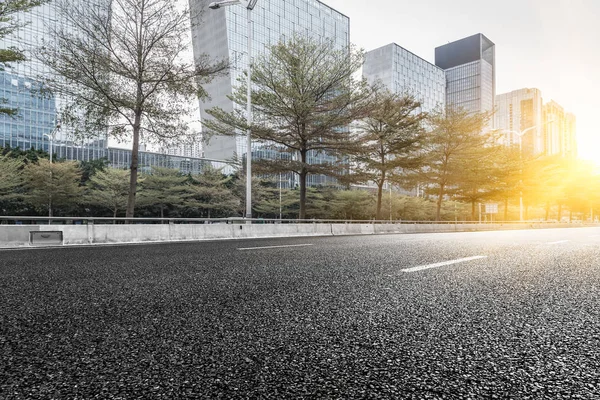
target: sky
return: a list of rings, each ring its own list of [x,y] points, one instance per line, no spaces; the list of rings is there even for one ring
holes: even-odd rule
[[[352,43],[368,51],[393,42],[433,63],[435,47],[481,32],[496,44],[496,93],[500,94],[523,88],[539,88],[545,103],[553,99],[577,117],[577,130],[579,154],[582,158],[591,159],[600,164],[600,0],[504,0],[500,1],[478,0],[434,0],[412,1],[390,0],[321,0],[326,4],[349,17]]]

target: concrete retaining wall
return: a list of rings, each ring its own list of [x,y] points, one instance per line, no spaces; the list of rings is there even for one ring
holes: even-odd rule
[[[63,245],[131,243],[174,241],[279,237],[391,234],[396,233],[416,233],[457,232],[524,229],[559,228],[581,226],[572,224],[542,224],[538,223],[526,224],[363,224],[340,223],[336,224],[308,223],[304,224],[218,224],[141,224],[119,225],[0,225],[0,248],[33,246],[29,243],[29,231],[63,231]]]

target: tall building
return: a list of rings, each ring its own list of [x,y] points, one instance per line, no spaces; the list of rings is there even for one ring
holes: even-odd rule
[[[49,151],[50,137],[54,137],[54,149],[59,157],[82,157],[76,160],[87,160],[95,157],[106,150],[107,143],[106,136],[101,134],[96,138],[82,143],[73,141],[69,127],[62,124],[60,129],[55,129],[58,124],[58,111],[64,103],[64,99],[39,95],[39,90],[43,85],[44,76],[48,76],[52,72],[33,57],[34,49],[41,44],[42,38],[49,40],[47,26],[61,24],[69,30],[68,24],[60,17],[51,1],[26,12],[20,12],[14,15],[15,19],[22,27],[11,35],[0,38],[0,49],[15,47],[24,51],[29,60],[19,63],[12,63],[0,71],[0,97],[6,100],[5,106],[20,110],[16,118],[0,114],[0,146],[19,147],[25,149],[33,148]],[[82,0],[97,8],[107,0]]]
[[[567,157],[577,157],[578,153],[577,141],[576,132],[576,116],[572,113],[565,113],[565,133],[563,143],[563,155]]]
[[[435,48],[435,64],[446,71],[446,105],[460,107],[471,112],[490,112],[494,111],[495,91],[495,44],[481,33]],[[493,128],[493,118],[489,123]]]
[[[192,37],[195,58],[204,54],[213,59],[225,59],[230,61],[231,67],[229,75],[215,79],[204,87],[210,95],[210,101],[200,103],[200,113],[203,120],[210,118],[205,111],[213,107],[219,107],[227,112],[233,112],[235,105],[228,97],[237,85],[248,65],[247,42],[247,10],[241,5],[222,7],[218,9],[209,9],[208,5],[214,0],[190,0],[192,15],[200,15],[202,20],[193,22]],[[330,7],[316,0],[259,0],[252,11],[253,27],[253,57],[265,53],[267,46],[274,45],[296,33],[304,34],[319,38],[332,39],[338,48],[346,48],[350,45],[349,34],[349,18]],[[247,152],[245,132],[236,137],[216,136],[204,143],[203,150],[204,154],[207,158],[226,160],[236,156],[241,159]],[[281,156],[271,150],[262,148],[253,144],[252,154],[254,158],[267,158]],[[309,155],[313,162],[332,162],[336,160],[325,153]],[[310,176],[308,184],[326,183],[328,178],[321,176]]]
[[[544,127],[546,150],[546,155],[561,155],[565,157],[577,157],[576,130],[576,118],[574,114],[566,112],[562,106],[553,100],[544,105],[543,113],[544,117]]]
[[[546,149],[546,155],[557,155],[563,153],[563,144],[565,121],[565,112],[563,107],[552,99],[551,101],[544,105],[543,115],[544,114],[544,125]]]
[[[496,111],[494,115],[494,126],[503,133],[504,143],[508,145],[516,144],[517,145],[521,142],[523,152],[535,155],[545,152],[543,109],[543,103],[541,91],[535,88],[525,88],[497,95],[495,100],[496,106]]]
[[[437,108],[444,108],[446,101],[446,80],[444,70],[432,64],[395,43],[392,43],[366,53],[363,68],[363,77],[371,84],[380,81],[392,92],[413,95],[422,105],[422,111],[431,111]]]

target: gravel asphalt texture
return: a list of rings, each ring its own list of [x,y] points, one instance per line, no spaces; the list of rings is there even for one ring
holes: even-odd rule
[[[600,399],[600,228],[580,228],[555,230],[254,240],[120,246],[52,248],[0,251],[0,399],[275,399],[298,398],[365,399],[467,399],[490,398],[533,399]],[[402,272],[404,268],[475,256],[487,258],[415,272]],[[287,245],[309,245],[246,250],[240,248]]]

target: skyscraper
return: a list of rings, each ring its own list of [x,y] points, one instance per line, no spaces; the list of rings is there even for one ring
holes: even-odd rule
[[[481,33],[435,48],[435,64],[446,71],[446,102],[448,106],[460,107],[471,112],[490,112],[494,111],[495,91],[495,44],[482,34]],[[490,120],[490,127],[493,127],[493,120]]]
[[[15,47],[24,51],[29,60],[19,63],[12,63],[0,72],[0,97],[7,100],[6,106],[19,109],[19,115],[15,118],[0,114],[0,146],[20,147],[24,149],[33,148],[48,151],[50,146],[50,136],[54,136],[54,152],[60,158],[87,160],[104,156],[107,148],[107,138],[101,135],[93,140],[75,143],[70,136],[69,128],[62,124],[60,130],[54,130],[58,123],[58,112],[65,99],[39,95],[39,90],[43,85],[44,77],[51,73],[49,69],[33,57],[34,49],[41,44],[42,39],[51,40],[45,26],[61,24],[68,29],[68,24],[62,19],[51,1],[26,12],[17,13],[14,17],[23,27],[12,34],[0,39],[0,49]],[[100,7],[106,0],[81,0],[92,6]]]
[[[198,0],[190,2],[193,15],[201,15],[201,23],[193,23],[192,37],[195,57],[205,54],[212,59],[228,59],[232,67],[228,76],[217,78],[205,87],[212,100],[200,103],[200,113],[203,120],[210,117],[205,111],[213,107],[219,107],[228,112],[234,111],[234,103],[226,97],[231,94],[248,65],[247,46],[246,9],[242,6],[230,6],[212,10],[207,7],[214,0]],[[276,44],[283,39],[289,38],[295,33],[305,34],[317,38],[331,38],[339,48],[349,47],[349,18],[317,0],[258,0],[252,12],[253,26],[253,56],[264,53],[267,46]],[[204,145],[204,156],[215,159],[225,160],[237,155],[241,158],[246,152],[246,144],[244,134],[237,137],[216,136]],[[259,157],[268,155],[266,151],[256,148],[252,150]],[[315,157],[325,156],[314,154]]]
[[[495,124],[495,128],[500,130],[504,137],[504,143],[507,145],[518,144],[521,139],[522,150],[526,153],[536,155],[545,152],[544,134],[543,105],[541,90],[534,88],[525,88],[502,94],[496,96],[496,111],[494,115]],[[520,133],[524,135],[519,139]]]
[[[366,53],[363,68],[363,76],[371,84],[380,81],[391,91],[395,93],[404,93],[412,95],[422,104],[422,111],[430,111],[444,106],[446,102],[446,82],[444,70],[432,64],[395,43],[392,43]]]

